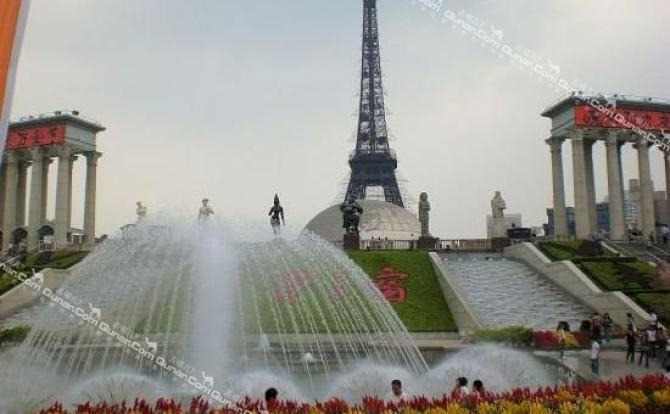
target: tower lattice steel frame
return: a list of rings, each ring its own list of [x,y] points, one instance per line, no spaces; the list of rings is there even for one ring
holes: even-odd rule
[[[376,0],[364,0],[361,76],[359,111],[356,146],[349,159],[351,173],[345,197],[353,197],[358,200],[366,197],[366,188],[372,186],[383,187],[384,200],[404,208],[403,201],[396,177],[397,160],[395,154],[389,147],[386,123],[380,59],[378,26]]]

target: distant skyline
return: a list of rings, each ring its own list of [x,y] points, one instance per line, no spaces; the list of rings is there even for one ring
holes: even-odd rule
[[[267,224],[266,214],[277,191],[286,210],[286,221],[296,231],[333,202],[348,171],[347,158],[354,145],[360,67],[361,1],[260,1],[204,0],[190,2],[153,0],[126,2],[107,0],[32,0],[16,82],[11,118],[68,108],[100,121],[108,129],[99,136],[97,233],[114,234],[119,227],[135,220],[135,201],[146,203],[150,216],[160,211],[196,217],[201,198],[209,197],[217,215],[231,221]],[[667,21],[670,3],[663,0],[641,3],[633,1],[445,1],[435,14],[420,0],[378,0],[381,52],[391,145],[398,155],[398,169],[413,200],[424,190],[431,196],[431,233],[442,238],[485,237],[491,196],[500,189],[511,213],[522,213],[524,226],[540,225],[546,221],[545,208],[552,206],[549,149],[543,140],[549,137],[549,121],[538,114],[562,94],[505,57],[501,57],[440,18],[446,9],[470,15],[488,31],[500,31],[506,43],[526,49],[543,62],[560,67],[561,76],[597,91],[670,98]],[[79,226],[82,222],[84,161],[76,161],[72,224]],[[594,159],[598,201],[607,194],[604,145],[596,145]],[[650,154],[655,190],[666,189],[661,156],[656,149]],[[637,177],[635,150],[624,147],[624,181]],[[564,162],[567,204],[573,205],[570,147],[565,145]],[[52,164],[48,216],[53,217],[56,167]]]

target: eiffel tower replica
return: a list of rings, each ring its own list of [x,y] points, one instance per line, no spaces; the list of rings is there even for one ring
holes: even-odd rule
[[[363,0],[364,6],[363,23],[362,56],[359,111],[357,132],[356,147],[349,159],[351,172],[345,198],[366,199],[366,188],[373,186],[383,188],[384,200],[404,208],[403,201],[396,177],[397,160],[394,153],[389,147],[386,122],[380,59],[379,41],[376,0]]]

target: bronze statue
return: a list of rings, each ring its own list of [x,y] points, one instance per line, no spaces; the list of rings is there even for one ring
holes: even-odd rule
[[[340,206],[340,210],[343,216],[343,228],[345,228],[346,234],[353,235],[358,235],[359,231],[359,226],[360,218],[363,212],[363,209],[359,203],[355,201],[353,197],[348,197]]]
[[[280,204],[279,196],[275,193],[274,199],[274,203],[269,212],[270,219],[271,225],[275,235],[278,235],[280,232],[281,224],[285,225],[284,212],[283,208]]]

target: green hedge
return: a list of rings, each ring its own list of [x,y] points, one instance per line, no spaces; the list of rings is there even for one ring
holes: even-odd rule
[[[399,271],[410,275],[406,282],[407,298],[403,303],[391,303],[394,309],[409,331],[458,331],[457,327],[447,304],[428,253],[424,251],[359,251],[347,253],[372,279],[380,273],[382,267],[389,265]]]
[[[61,269],[66,269],[71,267],[81,261],[88,253],[84,251],[58,251],[54,252],[42,252],[31,255],[12,267],[17,271],[22,272],[31,277],[34,269],[35,273],[48,268]],[[20,283],[18,279],[4,272],[0,272],[0,296]]]
[[[653,273],[654,269],[648,264],[643,262],[625,263],[581,260],[577,265],[598,284],[606,290],[615,291],[622,291],[626,292],[652,289]]]
[[[474,333],[473,338],[476,342],[491,342],[508,343],[529,345],[533,341],[534,335],[532,329],[522,326],[509,326],[504,328],[492,329],[480,329]]]
[[[652,292],[634,293],[628,294],[647,311],[654,311],[658,316],[661,321],[665,324],[670,324],[670,294],[667,292],[657,292]]]
[[[15,343],[23,341],[27,336],[31,328],[28,326],[15,326],[17,327],[8,328],[0,330],[0,345],[7,343]]]

